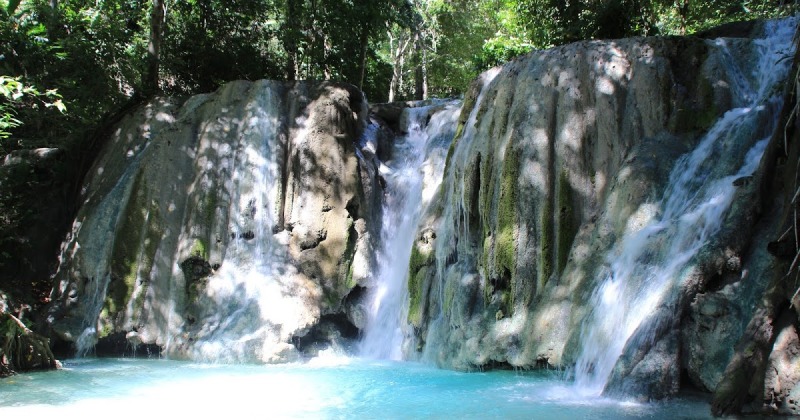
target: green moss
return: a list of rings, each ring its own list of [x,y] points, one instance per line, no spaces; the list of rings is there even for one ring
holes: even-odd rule
[[[345,241],[346,246],[343,254],[342,261],[343,266],[346,271],[342,272],[342,277],[343,283],[347,291],[351,290],[355,285],[353,278],[353,264],[358,238],[358,233],[355,228],[355,223],[351,217],[347,217],[347,237]],[[338,295],[336,298],[337,302],[340,298]]]
[[[117,313],[124,308],[133,291],[139,270],[139,254],[143,231],[147,225],[148,201],[147,201],[145,184],[140,173],[134,183],[132,195],[124,211],[119,229],[115,234],[111,260],[111,277],[106,297],[106,308],[110,317],[115,318]]]
[[[347,272],[346,279],[346,286],[349,290],[350,289],[354,288],[357,284],[354,280],[354,272],[353,265],[352,261],[349,265],[349,268]]]
[[[718,107],[716,102],[714,88],[712,82],[704,77],[699,77],[695,79],[693,92],[694,94],[694,99],[685,101],[684,106],[676,111],[675,131],[679,133],[702,131],[706,131],[718,120],[722,113]]]
[[[416,327],[420,327],[422,320],[422,295],[423,297],[422,289],[429,270],[429,266],[423,266],[414,276],[409,278],[409,283],[414,285],[413,289],[409,289],[409,300],[408,323]]]
[[[540,235],[540,245],[539,266],[537,284],[537,290],[541,290],[549,279],[553,272],[553,261],[552,257],[554,236],[553,231],[553,202],[550,200],[545,200],[540,219],[541,234]]]
[[[409,305],[408,322],[413,325],[419,326],[422,316],[422,303],[424,282],[428,274],[428,267],[432,261],[432,255],[429,253],[424,253],[414,244],[412,247],[409,264],[408,279]]]
[[[202,209],[203,221],[207,226],[211,226],[216,217],[216,210],[218,205],[217,188],[216,182],[213,182],[211,188],[205,192],[206,194],[202,200]]]
[[[445,164],[445,174],[447,171],[450,167],[450,162],[459,141],[462,135],[463,135],[464,125],[463,123],[458,123],[455,134],[453,139],[450,144],[446,157]]]
[[[507,289],[516,272],[518,217],[517,213],[518,197],[518,186],[520,159],[519,152],[513,147],[514,141],[507,144],[501,167],[497,171],[496,158],[492,152],[488,154],[480,165],[481,175],[480,201],[481,215],[480,223],[483,235],[482,261],[486,276],[490,280],[484,287],[484,296],[488,303],[492,294]],[[490,120],[488,129],[491,136],[498,138],[505,136],[508,128],[508,109],[493,109],[494,114]],[[484,100],[478,112],[479,118],[489,110],[492,101]],[[492,210],[496,203],[497,207],[496,215]]]
[[[414,244],[411,250],[411,254],[409,262],[409,275],[410,277],[418,272],[420,269],[428,264],[430,255],[428,253],[424,253]]]
[[[142,286],[134,301],[133,309],[140,312],[143,308],[147,290],[149,283],[149,277],[155,263],[155,259],[161,240],[164,236],[164,231],[158,203],[151,200],[147,223],[147,231],[143,243],[143,251],[139,257],[138,276],[134,277],[134,282],[137,277],[143,279]],[[130,287],[134,287],[133,282]]]
[[[141,312],[144,305],[149,274],[152,270],[159,245],[164,232],[161,222],[159,204],[154,200],[147,199],[148,189],[140,174],[133,185],[133,191],[122,218],[120,227],[115,235],[111,261],[111,276],[104,309],[107,314],[109,320],[116,320],[119,313],[124,311],[129,301],[133,298],[132,306],[134,310]],[[142,286],[135,297],[133,295],[139,279],[142,279]]]
[[[459,281],[454,279],[450,279],[445,281],[444,288],[444,293],[442,305],[442,311],[445,313],[449,313],[453,305],[455,298],[457,289],[460,287]]]
[[[492,248],[493,237],[487,231],[484,237],[481,254],[480,265],[483,268],[484,278],[491,279],[492,274],[489,269],[490,265]],[[484,303],[490,302],[492,293],[494,292],[494,287],[490,281],[485,282],[483,290],[484,294]]]
[[[480,166],[482,184],[480,189],[481,193],[481,207],[483,211],[481,213],[482,217],[481,224],[483,228],[483,236],[486,237],[490,235],[491,220],[490,219],[492,206],[494,198],[495,175],[494,166],[494,155],[490,153],[481,162],[481,168]]]
[[[209,250],[207,245],[203,239],[199,238],[195,238],[191,248],[190,255],[198,257],[207,260],[209,259]]]
[[[692,113],[694,115],[693,128],[697,130],[707,130],[719,119],[720,113],[716,105],[714,90],[712,82],[705,78],[699,78],[697,94],[699,99],[698,102],[704,104],[697,109],[694,109]]]
[[[517,187],[519,178],[520,158],[519,153],[509,144],[504,158],[499,197],[497,221],[497,231],[494,248],[495,252],[495,273],[510,280],[512,287],[512,296],[517,287],[523,286],[516,277],[517,240],[518,218],[517,205],[519,200]],[[512,313],[508,309],[506,313]],[[513,300],[509,305],[513,305]]]
[[[97,333],[98,338],[102,338],[107,336],[113,333],[113,324],[112,320],[109,316],[109,310],[105,306],[101,311],[99,318],[100,329]]]
[[[566,170],[562,171],[559,178],[557,198],[559,210],[559,215],[557,237],[556,262],[558,273],[562,273],[566,265],[574,237],[577,233],[577,229],[572,201],[572,190]]]
[[[449,147],[445,162],[445,172],[449,168],[451,159],[459,141],[463,136],[467,121],[472,110],[476,104],[477,99],[482,84],[478,81],[474,81],[470,87],[463,101],[461,114],[458,121],[454,137]]]
[[[505,293],[515,280],[517,251],[518,211],[517,207],[519,199],[518,186],[520,163],[521,159],[518,151],[509,142],[500,174],[499,192],[494,193],[497,180],[494,169],[494,159],[490,154],[482,163],[481,198],[481,223],[483,235],[483,240],[480,261],[484,269],[485,278],[489,279],[484,286],[484,302],[490,302],[493,293]],[[497,201],[497,218],[495,230],[491,229],[492,224],[490,210]],[[513,299],[503,299],[503,311],[506,315],[511,313]]]

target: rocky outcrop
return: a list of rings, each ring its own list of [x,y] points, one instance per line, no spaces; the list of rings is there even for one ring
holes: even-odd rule
[[[410,321],[419,355],[443,366],[465,369],[503,364],[522,367],[574,365],[583,351],[586,325],[601,282],[608,277],[623,238],[641,229],[665,211],[660,204],[679,156],[694,149],[722,115],[744,105],[741,86],[759,83],[750,69],[763,42],[747,38],[712,39],[690,38],[642,38],[603,42],[582,42],[524,56],[481,76],[466,97],[458,134],[450,150],[440,204],[421,225],[409,267]],[[736,189],[721,227],[681,267],[667,297],[646,311],[650,312],[626,342],[604,391],[649,399],[673,395],[686,381],[712,392],[717,387],[777,267],[766,248],[776,230],[769,219],[782,211],[761,204],[764,178],[758,174],[730,181]],[[764,103],[752,128],[739,128],[726,141],[737,146],[723,146],[709,158],[721,173],[735,173],[755,142],[771,135],[781,104]],[[794,360],[790,350],[770,357],[768,346],[761,366]],[[637,256],[654,261],[670,258],[657,244]],[[793,374],[773,376],[770,383],[792,384]],[[792,346],[791,332],[784,333],[784,349]],[[750,26],[754,33],[761,32],[761,24]],[[785,66],[791,52],[779,60]]]
[[[418,246],[424,264],[411,265],[413,278],[424,268],[428,278],[417,283],[431,314],[443,313],[449,324],[429,336],[430,318],[418,323],[420,340],[438,340],[436,359],[441,363],[465,368],[495,360],[526,367],[542,362],[557,366],[574,359],[573,348],[565,347],[582,319],[581,308],[596,284],[603,257],[628,228],[647,216],[667,180],[672,164],[731,105],[727,84],[717,71],[720,58],[705,40],[649,38],[604,42],[583,42],[549,50],[515,60],[504,66],[492,80],[475,84],[467,97],[462,118],[462,132],[452,147],[438,220],[420,229],[420,242],[429,241],[426,230],[436,230],[436,247]],[[431,292],[430,282],[443,282],[444,301]]]
[[[498,366],[600,369],[595,361],[582,359],[602,302],[610,312],[644,312],[617,350],[599,392],[645,399],[670,397],[686,384],[714,394],[714,413],[798,413],[800,349],[795,255],[797,160],[796,100],[749,102],[782,84],[769,79],[789,68],[790,48],[767,66],[755,59],[769,43],[752,38],[764,24],[749,23],[695,37],[581,42],[531,54],[482,75],[467,94],[454,139],[447,154],[445,178],[418,227],[408,266],[408,354],[459,370]],[[54,337],[83,351],[157,353],[196,360],[286,362],[314,353],[327,346],[346,348],[366,324],[363,301],[373,272],[383,184],[377,161],[390,159],[391,130],[401,131],[411,102],[374,106],[374,114],[385,119],[372,145],[358,148],[368,109],[360,92],[345,84],[234,82],[213,93],[184,100],[161,98],[123,118],[94,166],[82,193],[84,204],[63,247],[47,319]],[[712,144],[699,172],[688,172],[694,194],[718,179],[728,201],[720,214],[678,213],[675,220],[700,216],[720,221],[696,242],[666,246],[673,238],[659,226],[641,240],[632,240],[667,212],[667,198],[691,151],[699,148],[721,120],[751,115]],[[643,303],[615,302],[617,290],[600,289],[620,266],[637,265],[660,272],[677,253],[682,255],[658,299]],[[646,286],[654,278],[639,271],[630,277],[632,283]],[[739,174],[752,153],[764,153],[760,163]],[[633,259],[613,262],[634,247]]]
[[[751,252],[745,260],[744,277],[730,283],[734,288],[748,289],[748,278],[761,278],[765,290],[756,289],[755,293],[741,292],[722,302],[735,309],[743,306],[748,309],[744,315],[734,319],[742,324],[735,326],[742,332],[715,344],[708,349],[725,349],[727,357],[723,363],[715,364],[712,370],[716,375],[707,387],[713,392],[712,411],[715,415],[750,414],[800,415],[800,356],[800,342],[797,335],[800,318],[797,278],[797,264],[798,246],[793,232],[797,232],[797,187],[800,181],[797,162],[800,155],[800,132],[797,125],[797,106],[800,95],[800,80],[798,76],[798,56],[796,55],[780,125],[785,128],[774,135],[760,167],[751,182],[759,187],[751,202],[764,210],[752,238]],[[733,324],[720,318],[710,325]],[[727,287],[716,295],[729,291]],[[703,355],[703,351],[699,349],[695,353]],[[712,337],[717,331],[711,330]]]
[[[349,85],[242,81],[229,83],[213,94],[199,95],[184,101],[172,98],[156,99],[121,121],[98,158],[83,189],[84,202],[63,249],[47,318],[54,337],[89,352],[97,342],[109,341],[105,348],[117,348],[122,336],[131,347],[156,345],[171,357],[218,361],[289,361],[302,356],[295,346],[323,319],[334,317],[343,325],[347,323],[346,297],[367,276],[380,195],[372,162],[357,158],[356,148],[366,117],[366,104],[361,92]]]

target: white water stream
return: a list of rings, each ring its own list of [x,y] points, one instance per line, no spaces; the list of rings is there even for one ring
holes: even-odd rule
[[[782,102],[777,94],[791,64],[790,55],[796,20],[790,19],[767,23],[764,38],[756,41],[758,58],[752,75],[745,74],[732,58],[723,39],[714,42],[714,53],[721,54],[729,80],[733,80],[732,93],[736,95],[733,102],[740,107],[731,110],[718,120],[693,151],[679,159],[672,171],[667,189],[652,218],[638,228],[630,228],[608,259],[607,276],[596,290],[589,304],[593,310],[583,324],[579,357],[576,364],[575,380],[578,390],[585,395],[598,395],[603,392],[616,363],[629,339],[670,293],[679,287],[683,272],[689,262],[719,229],[736,191],[735,180],[752,174],[756,169],[767,143],[767,137],[774,131]],[[763,138],[754,144],[749,142],[754,138]]]
[[[397,360],[402,360],[408,304],[407,278],[410,255],[420,218],[424,213],[441,181],[446,153],[451,140],[460,108],[460,102],[437,102],[430,106],[409,108],[404,111],[407,116],[406,135],[398,139],[393,147],[391,160],[381,164],[380,173],[385,181],[385,190],[381,238],[382,249],[378,255],[378,267],[368,304],[368,320],[360,351],[363,357]]]

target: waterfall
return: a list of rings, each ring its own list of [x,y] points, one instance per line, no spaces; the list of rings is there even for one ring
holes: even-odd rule
[[[617,361],[634,332],[647,335],[653,331],[637,331],[642,324],[680,285],[682,273],[690,261],[719,229],[736,191],[734,180],[752,175],[758,165],[769,138],[775,129],[782,101],[777,94],[791,64],[790,55],[796,20],[768,21],[764,29],[765,37],[756,41],[758,55],[755,74],[745,74],[728,52],[725,40],[709,41],[727,68],[729,79],[735,81],[733,88],[735,108],[724,114],[703,137],[695,149],[678,160],[671,173],[668,185],[656,210],[652,211],[650,220],[639,224],[630,221],[626,234],[608,257],[604,277],[588,304],[592,311],[583,324],[578,358],[575,369],[575,382],[580,392],[589,395],[599,395],[605,388]]]
[[[452,154],[442,186],[443,215],[437,229],[437,239],[434,244],[436,278],[438,279],[435,292],[436,297],[431,316],[431,326],[425,339],[425,345],[422,360],[435,361],[442,345],[435,332],[442,328],[446,328],[444,319],[445,313],[444,307],[446,300],[444,287],[447,267],[452,255],[456,254],[459,249],[465,250],[469,246],[468,241],[458,239],[468,237],[468,224],[466,220],[465,189],[463,174],[457,168],[459,162],[469,162],[471,155],[474,151],[472,147],[476,139],[477,127],[479,120],[479,113],[484,104],[484,99],[490,85],[500,72],[501,67],[495,67],[481,74],[475,83],[479,89],[473,105],[463,127],[463,131],[452,147]]]
[[[294,312],[292,302],[281,298],[281,276],[285,259],[272,233],[272,227],[277,223],[276,216],[280,204],[276,200],[280,193],[280,151],[275,150],[280,129],[276,113],[281,109],[280,98],[271,91],[266,89],[252,96],[253,106],[248,107],[241,121],[241,141],[233,146],[225,145],[221,153],[230,153],[230,177],[223,181],[225,190],[230,192],[227,213],[229,217],[226,231],[230,233],[230,244],[216,273],[209,278],[206,299],[213,301],[213,312],[203,314],[210,318],[207,325],[203,326],[202,337],[197,340],[194,357],[200,360],[232,362],[247,360],[248,355],[261,354],[265,337],[275,334],[274,328],[265,321],[273,314],[291,317]]]
[[[359,349],[363,357],[398,360],[402,359],[408,299],[407,280],[410,255],[420,218],[425,212],[442,180],[446,153],[452,139],[460,107],[459,101],[439,101],[429,105],[404,109],[406,125],[403,129],[407,134],[397,139],[392,147],[391,160],[381,163],[380,173],[385,182],[385,190],[381,236],[381,247],[377,259],[376,280],[369,297],[366,331]]]

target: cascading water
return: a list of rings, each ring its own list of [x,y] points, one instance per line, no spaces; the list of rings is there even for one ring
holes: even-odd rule
[[[446,152],[452,138],[460,108],[459,101],[437,102],[433,105],[406,109],[407,119],[406,135],[398,139],[393,148],[391,160],[381,164],[380,173],[386,182],[381,237],[382,249],[379,254],[375,285],[370,297],[366,330],[361,346],[361,355],[370,358],[400,360],[403,356],[404,329],[407,312],[408,293],[407,288],[408,265],[412,246],[419,221],[441,182]]]
[[[468,224],[465,220],[464,187],[463,176],[449,166],[445,175],[443,199],[445,203],[459,202],[459,206],[445,205],[442,219],[448,222],[439,224],[439,239],[435,242],[436,266],[437,279],[444,279],[449,256],[456,252],[457,247],[467,248],[466,241],[458,241],[459,235],[467,237]],[[451,162],[465,162],[469,160],[469,156],[472,151],[471,144],[475,139],[479,112],[482,107],[487,88],[500,72],[500,67],[496,67],[481,74],[478,79],[480,90],[464,126],[464,131],[458,140],[458,144],[454,145]],[[431,361],[436,360],[436,354],[440,349],[435,332],[444,324],[444,303],[446,299],[443,285],[444,281],[439,281],[436,293],[438,297],[439,306],[434,309],[436,315],[432,317],[431,326],[425,339],[426,344],[422,356],[423,360]],[[460,212],[457,216],[454,212]]]
[[[627,342],[657,306],[679,287],[682,272],[690,261],[719,229],[736,191],[733,181],[752,174],[757,167],[769,137],[774,130],[782,101],[776,94],[790,67],[790,55],[796,20],[769,21],[764,28],[765,38],[756,41],[758,58],[757,74],[745,75],[731,57],[723,38],[714,42],[715,52],[721,55],[730,79],[735,81],[733,88],[735,109],[728,111],[708,132],[693,151],[679,159],[672,171],[669,182],[658,209],[652,211],[649,221],[632,224],[613,254],[608,257],[607,276],[595,291],[589,304],[593,310],[583,324],[579,356],[576,363],[575,384],[584,395],[598,395],[602,393]],[[716,159],[723,153],[727,159]],[[753,144],[753,139],[762,139]]]
[[[272,315],[290,317],[294,313],[292,303],[282,298],[281,287],[282,263],[285,259],[272,234],[272,228],[276,223],[280,182],[279,151],[274,150],[279,130],[277,115],[269,115],[281,109],[280,99],[268,89],[253,100],[258,105],[250,107],[242,120],[241,141],[232,152],[231,173],[226,190],[231,191],[228,226],[231,240],[220,267],[208,282],[208,298],[213,300],[214,313],[205,314],[211,321],[204,325],[196,344],[194,357],[200,360],[233,362],[248,359],[252,354],[260,355],[264,351],[258,346],[271,342],[264,337],[277,332],[263,321]]]

